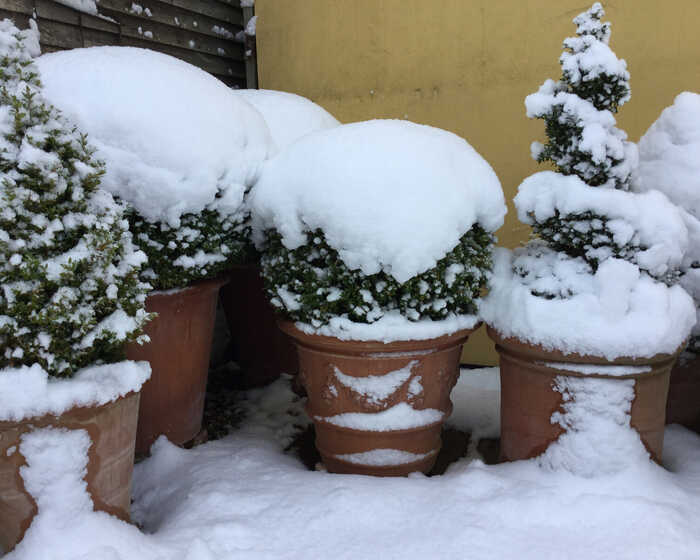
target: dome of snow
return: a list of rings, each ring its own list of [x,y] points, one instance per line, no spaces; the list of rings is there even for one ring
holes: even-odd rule
[[[260,163],[267,158],[272,147],[267,127],[262,116],[240,96],[234,96],[225,84],[198,68],[173,57],[149,50],[126,47],[92,47],[43,55],[37,60],[46,98],[56,106],[84,132],[107,167],[103,187],[133,205],[142,216],[150,221],[164,221],[177,228],[181,214],[200,211],[206,207],[228,214],[239,209],[245,190],[254,182]]]
[[[684,92],[676,97],[673,105],[664,109],[659,118],[651,126],[639,142],[639,166],[635,179],[635,189],[642,191],[655,189],[663,192],[673,201],[700,220],[700,94]]]
[[[401,283],[435,266],[436,262],[457,245],[460,237],[476,223],[493,232],[502,225],[506,209],[499,180],[490,165],[462,138],[444,130],[400,120],[374,120],[344,125],[312,133],[300,139],[265,164],[252,195],[255,236],[258,243],[262,242],[264,229],[274,228],[280,233],[287,248],[294,249],[306,241],[306,232],[321,228],[330,246],[334,248],[348,267],[370,275],[384,270]]]
[[[309,133],[338,126],[340,122],[327,111],[320,106],[304,97],[294,94],[280,91],[259,89],[232,90],[256,108],[264,117],[276,148],[281,150],[301,137]]]

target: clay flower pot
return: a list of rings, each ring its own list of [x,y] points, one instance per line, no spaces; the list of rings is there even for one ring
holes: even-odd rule
[[[152,369],[152,375],[142,388],[136,443],[136,456],[147,455],[153,442],[161,435],[165,435],[174,444],[183,445],[205,437],[201,430],[216,307],[219,288],[225,283],[225,279],[211,279],[198,282],[185,289],[151,293],[146,300],[146,311],[155,312],[159,315],[145,326],[145,332],[150,338],[150,342],[144,345],[128,344],[126,352],[128,359],[149,361]]]
[[[58,416],[46,415],[15,422],[6,421],[0,422],[0,512],[0,553],[11,550],[23,537],[37,512],[37,505],[25,488],[19,469],[27,463],[19,451],[22,435],[39,428],[51,427],[87,431],[92,442],[89,452],[86,477],[87,488],[96,509],[116,516],[129,523],[134,449],[139,403],[139,393],[133,392],[106,405],[91,407],[76,407]]]
[[[555,350],[549,351],[539,346],[526,343],[514,338],[505,338],[489,326],[486,331],[495,343],[500,357],[501,397],[501,461],[512,461],[533,458],[543,453],[564,431],[560,425],[551,421],[552,415],[562,409],[563,399],[562,394],[554,389],[556,377],[590,377],[619,380],[635,379],[635,395],[631,408],[631,425],[638,433],[647,450],[655,461],[660,462],[662,455],[666,401],[668,392],[670,371],[678,355],[660,354],[650,358],[639,359],[621,358],[611,361],[601,357],[566,354]],[[616,376],[574,372],[555,365],[563,363],[582,366],[648,366],[647,372]]]
[[[241,369],[240,386],[244,388],[256,387],[267,384],[278,378],[281,373],[296,374],[298,366],[296,349],[292,340],[278,327],[275,313],[265,294],[259,265],[242,265],[234,267],[231,271],[228,284],[221,288],[220,297],[231,335],[235,344],[238,363]]]
[[[427,473],[433,466],[441,446],[441,430],[443,422],[451,413],[450,393],[459,376],[459,362],[462,346],[474,329],[459,331],[453,334],[426,340],[385,343],[374,341],[345,341],[332,337],[305,334],[291,322],[280,322],[280,327],[296,341],[299,358],[299,376],[308,393],[307,412],[315,424],[316,446],[328,472],[391,476],[401,476],[418,471]]]
[[[666,424],[677,423],[700,434],[700,355],[688,352],[680,355],[679,359],[671,371],[670,383],[666,414]]]

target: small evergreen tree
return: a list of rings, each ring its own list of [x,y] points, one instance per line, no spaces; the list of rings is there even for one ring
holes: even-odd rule
[[[564,40],[564,52],[560,58],[562,77],[559,81],[547,80],[536,93],[526,97],[527,117],[544,119],[548,141],[544,144],[533,142],[531,155],[539,162],[551,162],[561,175],[575,175],[590,187],[629,191],[631,175],[638,162],[637,145],[627,141],[627,134],[616,127],[614,113],[630,99],[629,74],[624,60],[618,59],[609,46],[610,24],[600,21],[604,14],[601,4],[596,2],[591,8],[573,19],[577,27],[576,36]],[[584,259],[594,272],[602,261],[609,257],[621,258],[637,264],[636,256],[646,249],[636,236],[622,240],[610,223],[610,218],[592,211],[562,211],[558,208],[554,216],[539,221],[533,213],[529,216],[535,234],[546,242],[553,250]],[[669,282],[677,280],[677,271],[665,271],[660,279]]]
[[[102,164],[94,159],[86,138],[64,120],[58,111],[43,99],[37,69],[31,58],[39,54],[37,26],[21,33],[9,19],[0,22],[0,369],[38,363],[53,376],[71,376],[78,368],[97,363],[110,363],[123,359],[123,342],[137,340],[148,315],[144,309],[145,293],[150,287],[139,280],[140,269],[147,259],[144,253],[134,248],[122,208],[99,185],[104,170]]]

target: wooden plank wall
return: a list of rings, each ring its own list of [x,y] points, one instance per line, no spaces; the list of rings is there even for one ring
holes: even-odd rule
[[[237,0],[99,0],[98,7],[101,17],[92,16],[50,0],[0,0],[0,18],[11,17],[19,27],[27,27],[30,16],[36,18],[41,34],[42,52],[49,52],[65,49],[102,45],[121,45],[148,48],[174,56],[202,68],[233,87],[246,87],[246,69],[244,45],[233,38],[243,29],[243,12]]]

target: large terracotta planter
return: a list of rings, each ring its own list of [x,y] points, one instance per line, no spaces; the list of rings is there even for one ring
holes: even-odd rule
[[[428,473],[434,464],[441,446],[441,430],[443,422],[451,413],[450,393],[459,376],[459,362],[462,346],[473,330],[463,330],[453,334],[428,340],[385,343],[373,341],[344,341],[331,337],[305,334],[289,322],[281,322],[280,327],[295,340],[299,356],[299,376],[308,393],[307,412],[315,424],[316,446],[328,471],[336,473],[366,474],[380,476],[401,476],[418,471]],[[399,412],[404,414],[403,418],[387,423],[387,416]],[[406,413],[413,421],[406,423]],[[353,419],[349,424],[344,419]]]
[[[687,352],[680,355],[679,359],[671,371],[670,383],[666,415],[666,423],[677,423],[700,434],[700,354]]]
[[[183,290],[150,293],[146,301],[147,312],[155,312],[159,315],[145,326],[145,331],[151,340],[145,345],[129,344],[126,351],[128,359],[137,361],[144,360],[150,363],[152,371],[151,377],[142,388],[136,444],[136,456],[147,455],[154,441],[163,434],[173,443],[183,445],[198,437],[202,429],[202,422],[218,290],[225,280],[213,279],[198,282]]]
[[[241,369],[239,384],[243,389],[267,384],[278,378],[281,373],[296,374],[298,366],[297,354],[293,341],[278,327],[275,313],[265,294],[259,266],[251,265],[235,266],[231,271],[228,284],[221,289],[220,298],[236,350],[237,361]]]
[[[668,393],[670,370],[678,355],[660,354],[648,359],[619,358],[611,362],[601,357],[578,355],[546,350],[542,347],[525,343],[517,339],[503,337],[495,330],[487,328],[488,334],[495,342],[500,358],[501,392],[501,435],[500,450],[501,460],[508,461],[527,459],[538,456],[564,432],[559,424],[551,422],[552,414],[562,409],[562,395],[553,389],[556,377],[587,377],[635,380],[635,396],[631,408],[631,425],[639,434],[642,441],[654,460],[660,463],[662,455],[666,399]],[[564,369],[558,369],[552,365],[558,363],[609,366],[613,365],[648,366],[651,370],[643,373],[615,376],[579,373]]]
[[[139,402],[139,393],[131,393],[110,403],[97,407],[83,407],[75,408],[59,416],[48,415],[26,419],[19,422],[0,422],[0,553],[11,550],[23,537],[37,511],[37,504],[24,487],[19,468],[27,463],[20,452],[21,436],[35,429],[49,427],[87,431],[92,441],[89,451],[86,477],[87,487],[96,510],[104,511],[128,522],[130,518],[131,487],[135,439]]]

